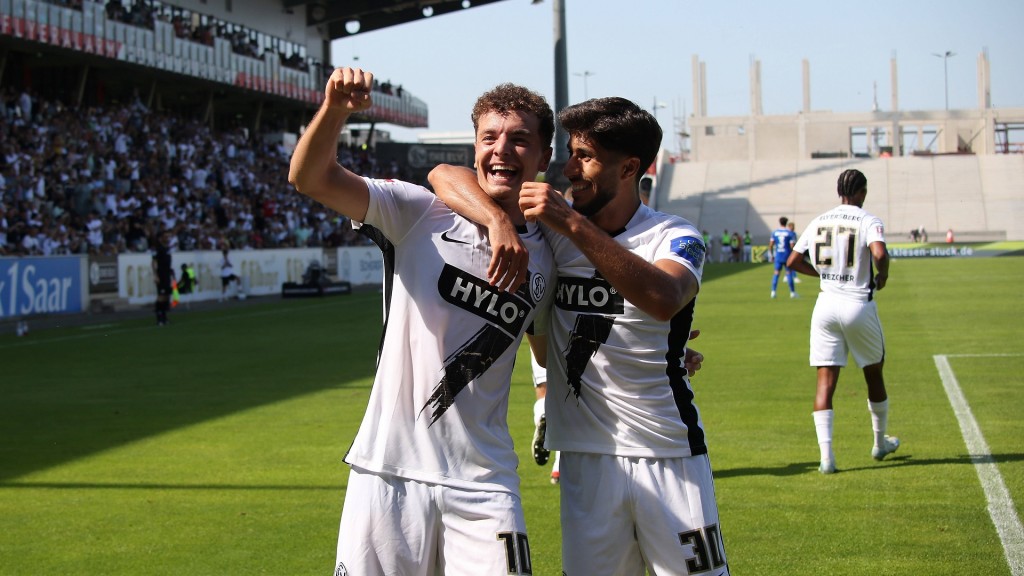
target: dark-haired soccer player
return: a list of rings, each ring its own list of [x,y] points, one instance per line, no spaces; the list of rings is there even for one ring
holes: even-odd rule
[[[374,384],[362,424],[344,460],[352,466],[339,531],[336,572],[365,576],[399,574],[426,576],[531,574],[532,569],[519,490],[518,461],[507,425],[508,396],[514,360],[523,334],[534,322],[542,330],[556,283],[553,257],[536,224],[527,222],[518,208],[520,187],[546,168],[552,152],[553,112],[541,95],[507,83],[480,96],[473,110],[478,185],[504,209],[498,217],[515,225],[514,235],[529,247],[528,278],[516,292],[503,291],[487,283],[491,244],[483,228],[455,214],[426,188],[400,181],[364,178],[345,169],[337,161],[337,136],[351,114],[369,109],[373,75],[359,69],[339,68],[328,79],[325,101],[299,142],[291,162],[290,181],[298,191],[351,218],[360,232],[374,240],[384,253],[386,322]]]
[[[839,175],[837,187],[841,204],[813,219],[799,238],[787,262],[788,267],[800,273],[819,277],[821,290],[812,313],[810,337],[810,365],[817,367],[817,386],[813,415],[820,451],[820,472],[830,474],[836,471],[832,442],[833,420],[833,398],[840,372],[850,354],[863,371],[868,391],[868,404],[874,433],[873,458],[880,461],[899,447],[899,439],[886,435],[889,405],[883,374],[885,351],[883,335],[873,291],[884,289],[888,279],[889,263],[882,220],[862,209],[867,193],[867,179],[859,170],[849,169]]]
[[[169,323],[167,315],[170,305],[170,301],[174,276],[172,265],[172,258],[169,247],[169,232],[159,232],[151,264],[157,295],[155,306],[155,313],[158,326],[163,326]]]
[[[707,249],[699,231],[685,219],[655,211],[639,201],[639,181],[657,154],[663,133],[651,113],[623,98],[600,98],[573,105],[559,113],[559,119],[569,136],[569,158],[562,172],[571,183],[572,205],[548,184],[524,184],[519,203],[527,219],[541,222],[558,264],[558,286],[551,318],[547,356],[547,449],[560,451],[561,518],[563,571],[570,576],[605,574],[640,576],[646,574],[728,574],[703,426],[685,368],[684,358]],[[489,222],[484,213],[496,210],[475,186],[471,174],[445,166],[431,174],[431,182],[449,205]]]
[[[790,298],[796,298],[797,294],[795,290],[793,273],[785,266],[787,261],[797,240],[797,235],[788,225],[788,218],[784,216],[779,219],[780,227],[772,232],[769,244],[769,252],[773,255],[774,271],[772,281],[770,297],[775,299],[780,270],[785,270],[787,280],[790,290]]]

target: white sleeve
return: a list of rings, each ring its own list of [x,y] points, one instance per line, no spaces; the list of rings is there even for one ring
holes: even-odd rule
[[[353,221],[353,228],[358,229],[363,223],[379,229],[392,243],[399,244],[406,235],[427,213],[430,206],[439,200],[427,188],[396,180],[382,180],[363,177],[368,187],[369,201],[366,216],[362,222]]]
[[[793,252],[806,253],[810,248],[810,239],[813,237],[812,228],[816,226],[816,220],[813,220],[808,226],[801,235],[798,236],[793,248]]]
[[[862,225],[866,245],[870,246],[873,242],[880,242],[885,243],[884,231],[884,227],[881,219],[875,216],[870,216],[865,218]]]
[[[679,263],[688,269],[693,273],[699,284],[701,283],[704,262],[707,249],[700,233],[694,227],[683,225],[669,227],[662,236],[654,255],[654,261],[666,259]]]

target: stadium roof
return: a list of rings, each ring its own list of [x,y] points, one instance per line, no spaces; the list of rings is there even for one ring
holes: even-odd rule
[[[282,0],[285,8],[291,10],[300,9],[305,10],[307,26],[327,25],[326,32],[331,40],[347,37],[357,34],[493,3],[502,0],[421,0],[417,1],[401,0]]]

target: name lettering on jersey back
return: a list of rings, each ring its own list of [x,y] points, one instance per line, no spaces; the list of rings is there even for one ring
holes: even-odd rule
[[[843,282],[851,282],[855,280],[855,276],[848,274],[840,274],[824,273],[820,275],[821,280],[825,280]]]
[[[555,297],[555,304],[558,308],[569,311],[591,313],[621,315],[624,311],[624,299],[604,278],[590,278],[564,277],[560,276]]]
[[[446,263],[438,280],[439,293],[446,301],[487,321],[495,324],[514,336],[518,336],[521,332],[528,314],[534,305],[528,298],[522,289],[514,294],[498,290],[483,280]]]
[[[830,212],[822,216],[822,221],[829,220],[856,221],[862,220],[864,215],[860,214],[848,214],[840,212]]]

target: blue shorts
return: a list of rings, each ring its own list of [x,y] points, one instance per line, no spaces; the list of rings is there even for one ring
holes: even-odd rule
[[[781,269],[786,267],[786,263],[788,256],[780,259],[777,255],[774,261],[774,269],[777,273]]]

